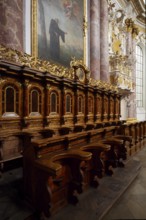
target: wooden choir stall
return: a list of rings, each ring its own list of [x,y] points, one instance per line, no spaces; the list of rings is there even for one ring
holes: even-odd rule
[[[25,196],[38,212],[43,213],[48,217],[69,203],[76,204],[79,200],[78,195],[86,190],[90,187],[97,187],[100,183],[100,179],[107,175],[114,175],[114,167],[124,167],[124,161],[138,150],[143,147],[146,142],[146,122],[130,121],[120,121],[120,103],[122,96],[116,87],[110,84],[90,78],[90,70],[84,65],[82,61],[72,60],[69,69],[46,61],[36,60],[32,57],[13,50],[3,48],[3,58],[0,59],[0,158],[1,170],[4,169],[8,162],[23,158],[23,175]]]

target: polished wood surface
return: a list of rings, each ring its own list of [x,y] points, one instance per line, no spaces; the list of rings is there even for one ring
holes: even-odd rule
[[[40,213],[43,212],[47,217],[53,214],[68,203],[76,204],[78,201],[78,194],[82,193],[90,187],[97,187],[99,183],[99,179],[105,176],[114,174],[114,167],[119,166],[124,167],[123,160],[124,160],[143,146],[146,139],[146,122],[125,123],[125,121],[120,121],[120,103],[122,96],[117,92],[110,90],[106,90],[96,86],[91,86],[88,79],[81,83],[75,76],[74,80],[65,78],[61,78],[46,72],[40,72],[34,69],[8,62],[0,61],[0,129],[0,158],[1,170],[7,162],[23,156],[24,182],[24,189],[26,197]]]

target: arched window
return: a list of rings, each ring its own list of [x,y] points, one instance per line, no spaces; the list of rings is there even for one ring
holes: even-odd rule
[[[89,113],[93,113],[93,99],[94,98],[90,97],[88,99],[88,111]]]
[[[16,114],[19,114],[19,93],[18,89],[11,85],[6,85],[8,86],[3,87],[2,92],[2,112],[3,116],[19,116]]]
[[[108,99],[106,96],[104,99],[104,113],[107,114],[108,114],[108,110],[109,106]]]
[[[32,107],[31,112],[39,112],[39,94],[37,90],[32,90],[31,93]]]
[[[141,47],[137,45],[136,48],[136,96],[137,106],[139,107],[143,107],[143,53]]]
[[[51,95],[50,101],[51,107],[50,108],[50,112],[55,113],[57,113],[57,97],[56,93],[52,92]]]
[[[101,98],[101,97],[98,96],[96,102],[97,114],[101,114],[102,105]]]
[[[114,102],[113,98],[110,98],[110,114],[113,114],[114,112]]]
[[[40,114],[41,114],[41,92],[37,89],[33,88],[35,89],[33,89],[30,91],[29,102],[29,111],[32,116],[35,115],[33,116]]]
[[[6,97],[6,112],[15,112],[15,92],[14,88],[10,87],[8,87],[5,89],[6,95],[5,93]]]
[[[71,113],[72,111],[72,98],[70,94],[67,94],[66,97],[66,113]]]
[[[82,96],[79,96],[78,99],[78,112],[80,113],[84,113],[84,101]]]

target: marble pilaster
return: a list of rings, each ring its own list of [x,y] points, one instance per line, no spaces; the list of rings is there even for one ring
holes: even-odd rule
[[[131,38],[131,61],[132,71],[132,75],[135,85],[136,83],[136,51],[135,53],[136,47],[136,42],[134,38],[132,40],[132,35]],[[136,89],[135,87],[134,92],[130,97],[131,101],[131,105],[129,111],[129,117],[132,118],[136,118]]]
[[[98,0],[91,0],[90,3],[90,61],[91,77],[98,80],[100,79],[100,1]]]
[[[23,51],[23,1],[21,0],[3,0],[1,1],[0,2],[0,44],[2,44],[7,47],[10,47],[17,50],[22,51]]]
[[[100,78],[102,81],[109,82],[110,79],[109,74],[109,56],[108,39],[108,5],[107,0],[101,0],[100,3],[100,40],[101,38],[100,47]]]

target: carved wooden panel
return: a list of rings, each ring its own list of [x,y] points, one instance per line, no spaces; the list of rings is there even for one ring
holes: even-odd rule
[[[4,121],[3,122],[2,125],[2,129],[11,129],[9,128],[16,129],[20,129],[20,118],[22,115],[22,110],[21,112],[22,106],[22,101],[21,103],[22,97],[21,83],[12,78],[2,78],[0,82],[0,120]]]
[[[27,84],[25,88],[25,101],[24,110],[26,118],[25,116],[24,120],[25,126],[27,129],[30,128],[35,128],[39,127],[42,128],[43,126],[44,107],[44,90],[42,86],[36,83],[33,83],[27,82]]]
[[[109,117],[109,99],[107,95],[105,94],[103,97],[103,119],[104,121],[108,121]]]
[[[95,107],[94,102],[94,97],[93,93],[89,92],[86,98],[87,98],[86,103],[87,107],[86,108],[86,122],[87,124],[91,124],[94,123],[94,105]]]
[[[66,126],[73,127],[74,123],[74,93],[69,89],[65,89],[63,96],[64,95],[63,99],[64,97],[63,113],[63,122],[62,124]]]
[[[51,86],[49,90],[48,98],[47,96],[49,106],[48,111],[48,115],[46,116],[47,118],[48,127],[55,128],[55,129],[59,127],[61,122],[61,104],[62,102],[61,97],[61,93],[60,89],[54,86]]]
[[[120,116],[120,101],[119,97],[116,97],[115,100],[115,119],[118,120]]]
[[[76,107],[77,111],[76,120],[76,124],[85,124],[85,95],[84,93],[79,91],[77,94],[77,100]]]
[[[111,96],[109,102],[110,108],[109,106],[110,112],[109,114],[111,115],[109,115],[110,117],[110,121],[113,121],[114,119],[114,98],[112,97]]]
[[[102,95],[99,93],[100,94],[96,93],[95,98],[95,122],[101,122],[102,118],[102,113],[103,109],[102,111],[103,105],[103,101],[102,103],[103,98],[102,100]]]

